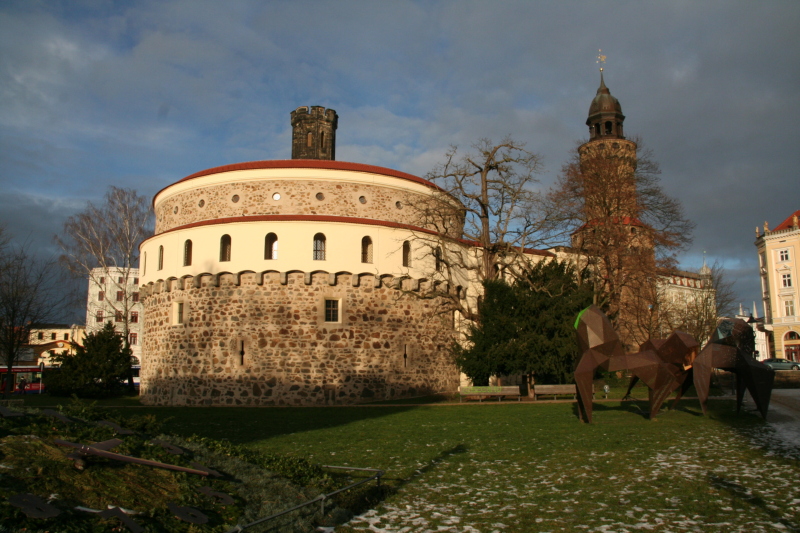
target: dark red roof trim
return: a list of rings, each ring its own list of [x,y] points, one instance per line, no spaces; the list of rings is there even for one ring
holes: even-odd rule
[[[322,215],[261,215],[259,216],[244,216],[213,219],[200,221],[175,227],[146,239],[142,244],[157,236],[167,233],[180,230],[203,226],[243,222],[292,221],[336,222],[388,227],[420,232],[433,235],[437,232],[409,224],[404,224],[395,222],[364,218]],[[523,253],[553,257],[557,257],[552,253],[547,251],[525,248]],[[480,246],[477,242],[464,239],[456,239],[456,241],[471,246]]]

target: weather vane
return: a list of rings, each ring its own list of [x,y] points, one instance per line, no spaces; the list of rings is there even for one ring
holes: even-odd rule
[[[601,65],[600,69],[601,73],[604,69],[602,65],[604,65],[606,61],[606,55],[602,55],[602,49],[599,49],[596,63],[600,64]]]

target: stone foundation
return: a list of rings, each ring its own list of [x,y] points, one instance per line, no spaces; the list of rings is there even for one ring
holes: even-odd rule
[[[328,405],[403,398],[457,389],[459,375],[448,352],[453,329],[449,319],[437,315],[438,300],[418,297],[426,283],[365,275],[292,272],[286,273],[270,272],[262,274],[246,273],[170,280],[146,287],[142,292],[145,310],[141,395],[142,402],[149,405]],[[339,301],[339,322],[325,322],[325,299]]]

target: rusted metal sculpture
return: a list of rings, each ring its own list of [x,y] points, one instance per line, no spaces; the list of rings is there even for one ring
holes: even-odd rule
[[[741,319],[721,321],[706,347],[698,354],[699,344],[694,338],[683,332],[675,331],[666,339],[651,339],[642,344],[639,352],[626,354],[606,315],[597,307],[591,306],[580,313],[575,324],[581,355],[575,374],[580,419],[592,422],[592,379],[597,368],[613,371],[627,370],[634,375],[625,397],[640,379],[649,387],[650,419],[655,419],[664,401],[678,388],[673,407],[691,385],[695,385],[704,415],[706,411],[712,368],[720,368],[735,373],[737,378],[737,413],[741,407],[745,389],[749,390],[762,416],[766,417],[774,378],[773,370],[751,358],[754,348],[751,328]]]
[[[624,348],[606,315],[596,306],[592,305],[585,309],[578,315],[575,325],[579,347],[580,358],[574,374],[578,399],[579,417],[590,424],[592,420],[592,389],[594,374],[597,368],[601,367],[608,371],[611,358],[624,356]]]
[[[609,371],[626,370],[631,372],[633,376],[625,397],[628,397],[635,384],[641,379],[648,386],[650,409],[650,420],[655,419],[664,401],[677,389],[685,384],[691,384],[691,380],[687,380],[694,361],[698,355],[699,343],[690,335],[676,330],[666,339],[651,339],[642,344],[638,353],[630,354],[612,361],[609,367]]]
[[[749,391],[760,413],[766,418],[771,396],[775,374],[771,368],[753,359],[754,339],[751,327],[741,319],[726,319],[721,321],[709,341],[695,361],[693,367],[693,382],[698,395],[703,413],[706,415],[712,368],[719,368],[736,374],[737,404],[737,413],[741,410],[745,389]]]

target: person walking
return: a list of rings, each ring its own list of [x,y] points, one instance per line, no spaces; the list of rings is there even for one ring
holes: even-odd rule
[[[27,382],[25,378],[23,376],[18,383],[18,391],[17,389],[18,394],[24,394],[27,386]]]

